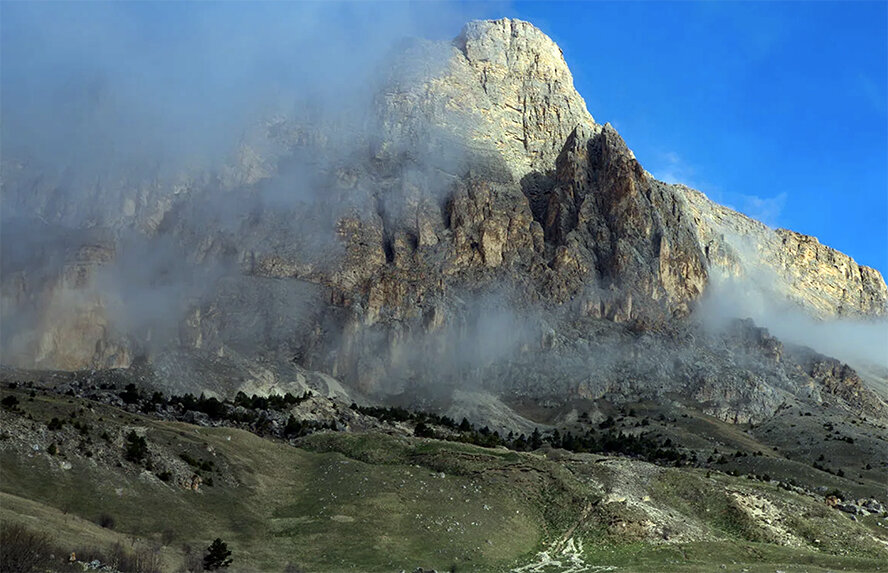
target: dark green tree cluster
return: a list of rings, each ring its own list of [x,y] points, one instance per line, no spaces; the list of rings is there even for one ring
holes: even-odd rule
[[[448,426],[452,431],[438,431],[429,423],[421,421],[416,424],[413,434],[419,437],[432,438],[469,443],[485,447],[497,447],[501,446],[518,451],[533,451],[545,444],[575,452],[619,454],[643,459],[657,463],[681,464],[696,461],[676,448],[669,439],[660,442],[646,434],[629,434],[615,430],[616,422],[611,416],[598,426],[608,430],[600,433],[591,428],[582,433],[562,432],[557,429],[545,436],[537,428],[529,436],[522,434],[516,436],[511,432],[505,437],[485,426],[478,428],[464,418],[461,423]],[[401,410],[393,414],[403,419],[403,411],[411,415],[405,420],[417,420],[416,414]],[[374,409],[360,409],[366,413],[383,410],[387,416],[391,416],[387,409],[378,408]]]
[[[338,427],[335,421],[329,422],[319,422],[311,420],[297,420],[291,413],[284,428],[283,433],[286,438],[296,438],[304,436],[320,430],[329,430],[338,431]]]
[[[130,383],[118,394],[125,404],[136,404],[142,412],[149,413],[170,405],[176,405],[184,411],[191,411],[204,413],[213,420],[228,420],[239,423],[263,425],[263,420],[260,412],[264,410],[284,410],[310,399],[313,395],[309,390],[297,397],[289,392],[283,395],[259,396],[255,394],[249,397],[244,392],[239,392],[233,401],[221,400],[214,397],[207,397],[203,394],[197,397],[192,394],[174,395],[167,398],[160,392],[154,392],[149,396],[138,389],[135,384]],[[247,412],[237,411],[237,407],[247,410]]]
[[[206,555],[204,556],[203,565],[205,570],[210,571],[216,570],[227,567],[232,563],[231,552],[228,548],[226,543],[217,537],[207,549]]]
[[[428,425],[434,425],[456,430],[458,426],[454,420],[446,416],[420,411],[413,411],[398,407],[359,406],[355,403],[352,403],[350,408],[355,411],[378,419],[383,422],[391,423],[396,422],[405,422],[424,423]]]
[[[143,463],[148,452],[147,440],[142,436],[138,436],[134,430],[129,432],[126,437],[124,446],[125,450],[124,453],[125,459],[134,463]]]
[[[234,400],[234,405],[248,409],[259,410],[265,410],[269,409],[278,410],[284,410],[308,400],[313,396],[312,392],[306,391],[300,396],[296,396],[288,392],[282,396],[277,394],[273,394],[268,396],[260,396],[253,394],[250,398],[243,392],[238,392]]]

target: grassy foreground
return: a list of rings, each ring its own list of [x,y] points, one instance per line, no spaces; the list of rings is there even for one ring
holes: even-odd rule
[[[468,571],[696,571],[805,571],[879,571],[888,560],[888,534],[874,519],[853,520],[815,498],[781,490],[773,485],[690,468],[662,468],[638,461],[556,451],[522,453],[433,440],[364,433],[326,432],[305,437],[295,447],[231,428],[210,428],[156,420],[102,405],[50,394],[29,399],[21,393],[19,410],[1,412],[3,427],[0,455],[0,519],[49,533],[66,553],[119,544],[154,548],[167,571],[183,571],[194,554],[218,537],[226,541],[234,556],[233,571],[382,571],[425,569]],[[135,429],[146,437],[150,456],[159,459],[180,457],[182,453],[215,461],[196,492],[138,465],[115,457],[122,436]],[[51,418],[69,418],[72,410],[90,430],[77,433],[77,439],[89,438],[89,457],[73,446],[60,446],[56,455],[46,452],[51,443],[71,443],[73,429],[48,430]],[[113,528],[98,525],[110,515]]]

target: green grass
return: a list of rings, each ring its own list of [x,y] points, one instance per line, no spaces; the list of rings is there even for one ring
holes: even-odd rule
[[[0,442],[0,518],[51,532],[67,551],[141,538],[146,543],[160,543],[164,530],[173,541],[161,552],[170,571],[179,570],[186,546],[203,549],[217,536],[227,542],[241,571],[282,571],[286,564],[296,564],[308,571],[411,571],[418,567],[467,571],[505,571],[531,560],[537,552],[570,535],[583,543],[587,563],[614,566],[626,571],[714,571],[723,563],[730,570],[768,571],[877,570],[887,554],[874,542],[866,543],[868,532],[880,533],[874,524],[854,523],[816,500],[792,494],[770,485],[693,469],[661,469],[636,462],[601,464],[605,457],[527,454],[457,443],[377,434],[322,433],[306,437],[295,447],[229,428],[206,428],[151,419],[104,406],[56,396],[37,397],[33,402],[19,392],[22,410],[34,418],[29,424],[42,431],[51,417],[67,418],[72,410],[92,406],[76,419],[88,422],[95,448],[104,443],[98,436],[104,431],[118,435],[130,426],[145,427],[149,446],[175,457],[184,451],[196,459],[212,459],[220,470],[214,485],[195,493],[140,472],[134,464],[109,467],[71,451],[53,457]],[[605,490],[638,478],[653,501],[709,532],[711,543],[657,544],[639,541],[645,514],[633,504],[605,503]],[[788,524],[801,539],[820,539],[822,549],[782,547],[760,542],[768,538],[731,504],[728,488],[750,490],[778,504],[791,504],[798,509],[796,521]],[[115,517],[114,531],[95,525],[102,513]],[[26,414],[3,412],[6,421]],[[43,433],[47,442],[56,434]]]
[[[216,536],[228,541],[237,562],[249,563],[260,570],[282,570],[286,563],[297,563],[311,570],[389,571],[393,569],[421,567],[446,569],[455,564],[470,564],[473,570],[501,570],[538,548],[545,530],[541,507],[526,503],[532,492],[517,490],[509,480],[474,475],[474,468],[517,457],[461,444],[403,441],[383,435],[318,434],[306,442],[306,450],[266,440],[246,432],[224,428],[200,428],[184,424],[157,421],[99,406],[87,418],[104,417],[103,427],[138,425],[146,427],[149,444],[166,447],[172,452],[212,450],[235,479],[231,485],[221,480],[197,494],[139,474],[135,468],[99,468],[90,460],[67,453],[70,470],[60,469],[61,458],[39,454],[32,457],[6,449],[0,453],[0,491],[94,525],[103,513],[115,517],[115,536],[140,536],[158,541],[165,529],[172,534],[176,546],[205,547]],[[40,428],[42,418],[63,417],[77,405],[64,399],[40,398],[24,406]],[[22,505],[4,505],[0,510],[4,519],[19,520]],[[69,536],[73,550],[88,539]],[[375,462],[360,461],[335,449]],[[46,521],[51,531],[58,520]]]
[[[589,546],[586,552],[588,563],[614,566],[623,571],[644,572],[702,572],[710,573],[721,570],[722,564],[727,572],[772,573],[777,570],[789,572],[866,571],[883,571],[888,570],[884,559],[837,556],[759,543],[741,543],[724,541],[715,542],[654,546],[647,544],[631,544],[619,546]]]

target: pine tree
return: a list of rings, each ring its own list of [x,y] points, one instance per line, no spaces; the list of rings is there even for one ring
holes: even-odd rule
[[[220,538],[216,538],[207,550],[207,554],[204,558],[204,569],[210,571],[227,567],[232,563],[231,555],[231,551],[227,549],[227,544],[223,542]]]
[[[535,450],[541,447],[542,441],[541,435],[538,428],[535,428],[531,436],[530,443],[529,443],[531,450]]]
[[[139,463],[143,461],[148,451],[146,437],[138,436],[133,429],[126,437],[125,450],[125,457],[126,459],[135,463]]]

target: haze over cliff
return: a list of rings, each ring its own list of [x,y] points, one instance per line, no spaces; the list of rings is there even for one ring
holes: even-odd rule
[[[11,366],[58,369],[123,368],[148,363],[163,388],[218,393],[309,387],[366,399],[432,400],[443,409],[468,409],[484,417],[482,394],[500,400],[632,399],[681,394],[726,421],[762,420],[787,402],[837,400],[841,407],[885,418],[888,290],[880,273],[804,235],[767,226],[709,200],[700,191],[654,179],[611,125],[599,125],[589,113],[557,45],[531,23],[508,19],[470,22],[451,42],[403,41],[374,64],[373,91],[253,118],[222,164],[175,165],[175,169],[77,167],[54,173],[30,154],[3,155],[2,362]]]

